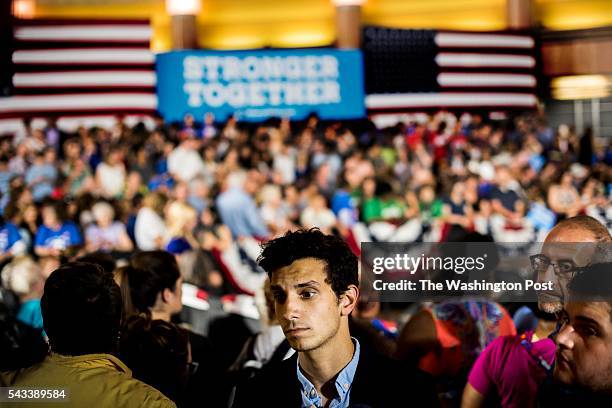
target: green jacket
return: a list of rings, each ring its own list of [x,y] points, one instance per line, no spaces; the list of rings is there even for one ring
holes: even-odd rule
[[[66,389],[66,400],[60,403],[56,400],[47,400],[40,402],[25,403],[21,402],[0,404],[4,407],[11,407],[22,408],[30,406],[41,407],[110,407],[115,408],[126,407],[176,407],[175,403],[167,398],[163,394],[152,387],[132,377],[131,370],[116,357],[109,354],[92,354],[77,356],[65,356],[52,353],[42,362],[31,367],[10,372],[0,373],[0,382],[3,386],[17,388],[29,388],[41,390],[56,389]]]

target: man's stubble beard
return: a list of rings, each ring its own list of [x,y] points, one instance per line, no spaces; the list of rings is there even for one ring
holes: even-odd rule
[[[563,310],[563,306],[561,302],[558,302],[555,301],[551,302],[539,302],[538,304],[538,308],[542,311],[546,313],[553,314],[560,312]]]

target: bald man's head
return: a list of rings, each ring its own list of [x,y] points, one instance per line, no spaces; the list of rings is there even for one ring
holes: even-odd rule
[[[572,261],[578,268],[589,264],[596,251],[595,243],[612,243],[612,238],[607,228],[592,217],[582,215],[566,219],[557,224],[549,233],[546,238],[542,250],[542,254],[549,258],[552,263],[556,263],[560,261]],[[555,274],[554,267],[550,266],[544,271],[538,271],[538,281],[544,282],[551,281],[555,283],[555,289],[551,291],[538,293],[538,305],[541,310],[548,313],[555,313],[561,311],[563,307],[563,300],[567,293],[567,286],[573,274]]]
[[[551,242],[612,242],[612,236],[606,227],[594,218],[586,215],[581,215],[566,219],[560,222],[550,231],[544,243]]]

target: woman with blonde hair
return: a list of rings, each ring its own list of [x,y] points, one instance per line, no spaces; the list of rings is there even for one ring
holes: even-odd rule
[[[175,255],[180,269],[183,275],[187,281],[191,281],[200,245],[194,235],[194,230],[197,224],[197,212],[189,205],[179,201],[175,201],[168,206],[166,211],[167,239],[165,250]]]
[[[189,205],[179,201],[176,201],[168,206],[166,213],[166,221],[168,242],[165,249],[175,254],[179,247],[189,249],[198,247],[199,245],[193,233],[194,229],[197,224],[197,212]]]

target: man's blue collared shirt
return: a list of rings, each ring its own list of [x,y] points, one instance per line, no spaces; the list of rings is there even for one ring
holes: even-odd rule
[[[329,408],[349,408],[349,398],[352,385],[359,360],[360,352],[360,345],[357,339],[352,338],[355,345],[355,349],[352,360],[341,370],[336,379],[335,383],[337,394],[330,402]],[[314,407],[319,408],[323,407],[322,400],[313,384],[305,377],[300,368],[298,357],[297,364],[297,373],[298,379],[301,385],[301,390],[302,408],[310,408]]]

